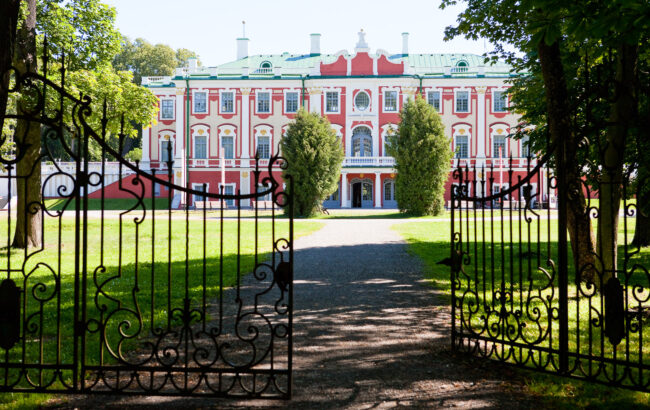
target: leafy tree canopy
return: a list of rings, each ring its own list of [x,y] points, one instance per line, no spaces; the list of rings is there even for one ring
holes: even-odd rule
[[[140,85],[143,76],[168,76],[173,74],[176,68],[186,66],[190,58],[198,58],[196,53],[187,49],[181,48],[175,50],[168,45],[160,44],[153,45],[142,38],[137,38],[132,43],[128,37],[122,37],[122,50],[115,56],[114,63],[115,69],[132,71],[134,75],[134,81]]]
[[[622,182],[631,176],[648,174],[642,169],[650,164],[642,142],[649,139],[646,122],[648,117],[648,49],[650,42],[650,3],[646,0],[580,0],[568,2],[557,0],[500,0],[494,1],[466,0],[467,8],[459,16],[457,25],[446,28],[446,38],[462,35],[472,39],[485,38],[495,45],[495,50],[488,54],[490,59],[504,58],[519,71],[529,73],[515,80],[510,91],[515,109],[522,114],[530,135],[533,147],[538,151],[546,151],[551,142],[565,146],[565,162],[555,167],[566,172],[566,182],[572,186],[579,186],[585,176],[601,197],[598,224],[598,244],[595,243],[582,189],[572,189],[568,201],[569,232],[576,262],[591,263],[597,253],[604,267],[600,271],[611,272],[616,268],[617,230],[620,199],[623,195]],[[457,0],[443,0],[442,7],[457,4]],[[513,45],[517,51],[508,51],[508,44]]]
[[[78,69],[93,70],[110,62],[120,49],[120,41],[121,37],[114,24],[116,14],[115,9],[97,0],[38,0],[37,7],[37,29],[40,34],[47,36],[48,50],[51,55],[59,56],[64,52],[66,56],[68,69],[73,71]]]

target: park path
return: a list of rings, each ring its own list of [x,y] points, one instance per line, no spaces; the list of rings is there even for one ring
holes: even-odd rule
[[[102,402],[109,407],[224,408],[304,408],[308,409],[347,408],[358,409],[403,407],[428,408],[452,407],[469,408],[524,408],[539,407],[534,398],[525,395],[525,388],[510,369],[493,363],[451,354],[449,350],[450,312],[447,301],[423,281],[422,266],[419,260],[407,252],[407,245],[391,227],[398,221],[375,219],[323,220],[324,227],[315,233],[297,240],[295,245],[294,391],[293,399],[289,402],[267,401],[245,401],[150,397],[122,398]],[[84,403],[77,401],[74,405],[84,407]]]

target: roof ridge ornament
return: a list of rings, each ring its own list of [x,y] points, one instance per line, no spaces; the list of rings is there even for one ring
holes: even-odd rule
[[[369,47],[367,43],[366,42],[365,37],[366,33],[365,33],[362,28],[358,33],[359,39],[356,45],[355,50],[357,52],[369,52]]]

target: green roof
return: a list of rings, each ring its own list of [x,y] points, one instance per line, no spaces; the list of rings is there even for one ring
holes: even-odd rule
[[[217,68],[224,69],[230,69],[247,67],[250,69],[258,68],[264,62],[269,61],[274,67],[291,68],[311,68],[322,62],[326,64],[334,62],[338,58],[338,54],[323,54],[319,55],[282,53],[281,55],[256,55],[219,65]],[[510,68],[507,64],[500,62],[493,65],[484,63],[484,57],[479,55],[471,54],[410,54],[406,56],[399,54],[388,56],[389,62],[398,63],[404,61],[408,63],[411,67],[418,69],[437,68],[448,66],[456,66],[459,62],[464,61],[469,68],[483,66],[489,67]],[[350,54],[345,54],[346,57],[350,57]]]
[[[188,75],[194,78],[225,79],[238,79],[295,78],[309,75],[317,77],[321,63],[328,64],[334,62],[342,55],[348,59],[354,55],[346,53],[328,54],[291,54],[286,52],[281,54],[254,55],[212,67],[199,67],[195,69],[181,68],[176,70],[176,76],[163,78],[153,77],[142,82],[147,86],[156,86],[160,83],[166,84],[173,80],[181,79]],[[514,75],[511,66],[503,62],[491,62],[485,63],[485,59],[482,55],[458,53],[439,53],[437,54],[400,54],[386,55],[388,61],[398,64],[402,62],[407,64],[407,75],[413,75],[433,78],[438,77],[459,77],[463,78],[480,77],[508,77]],[[264,62],[270,63],[272,67],[261,67]]]

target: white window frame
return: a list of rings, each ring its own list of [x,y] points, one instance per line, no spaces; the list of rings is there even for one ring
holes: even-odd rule
[[[255,138],[255,150],[256,154],[258,152],[259,144],[259,139],[262,138],[268,138],[268,142],[269,154],[267,157],[264,157],[260,156],[260,159],[269,159],[273,154],[273,152],[272,147],[273,143],[271,135],[256,135]]]
[[[284,95],[284,109],[285,113],[293,114],[297,112],[300,108],[300,91],[298,90],[285,90]],[[296,106],[296,110],[294,111],[289,111],[288,108],[288,95],[291,94],[295,94],[297,95]]]
[[[492,158],[497,159],[499,159],[498,152],[496,152],[495,147],[496,137],[503,137],[504,145],[504,151],[501,158],[505,158],[505,159],[509,158],[508,136],[503,134],[492,134],[491,137],[491,154]]]
[[[493,173],[497,175],[493,177],[495,178],[494,182],[492,185],[492,189],[494,189],[494,187],[500,187],[500,189],[499,193],[509,189],[511,185],[507,182],[502,182],[501,185],[498,181],[498,172],[496,168]],[[511,200],[512,198],[512,192],[508,194],[506,200]],[[507,172],[504,168],[502,173],[506,174]],[[490,186],[489,182],[485,185]]]
[[[193,132],[192,135],[192,158],[197,159],[208,159],[209,157],[209,134],[202,135],[198,135]],[[205,157],[201,158],[197,157],[196,154],[196,138],[199,137],[204,137],[206,141],[205,147]]]
[[[175,98],[165,97],[161,97],[160,100],[160,119],[163,120],[169,121],[170,120],[175,120],[175,108],[176,110],[175,102]],[[172,114],[170,118],[165,118],[163,113],[164,113],[163,107],[164,101],[171,101],[172,107],[171,114],[172,112]]]
[[[324,96],[325,98],[324,104],[325,102],[325,108],[324,112],[327,114],[337,114],[341,112],[341,95],[340,91],[336,90],[325,90]],[[335,93],[337,97],[337,110],[328,110],[327,97],[328,92],[329,93]]]
[[[451,149],[454,154],[453,159],[457,161],[460,159],[455,158],[456,142],[456,136],[467,136],[468,148],[468,158],[461,158],[460,160],[466,160],[472,158],[472,154],[473,128],[471,125],[464,123],[456,123],[452,127]],[[458,129],[464,129],[465,131],[464,133],[460,133]]]
[[[383,90],[383,112],[388,113],[395,113],[399,112],[399,91],[396,89],[387,89]],[[391,109],[387,109],[386,100],[387,102],[387,94],[390,93],[395,93],[395,109],[393,110]]]
[[[374,151],[374,137],[372,133],[372,129],[366,125],[359,125],[354,127],[351,131],[350,136],[350,157],[355,157],[354,152],[354,144],[355,130],[362,128],[367,128],[371,133],[362,135],[367,136],[370,138],[370,155],[364,157],[369,158],[377,154]],[[360,154],[362,150],[363,146],[364,145],[360,145]],[[363,157],[365,156],[358,156]]]
[[[226,187],[231,186],[232,188],[232,195],[236,195],[236,183],[219,183],[218,186],[218,194],[221,194],[221,188],[223,185],[224,189],[224,194],[226,194]],[[225,200],[224,200],[228,206],[235,206],[235,199],[227,199]],[[228,202],[232,200],[232,203]]]
[[[256,196],[255,200],[258,201],[272,201],[272,192],[270,192],[264,196],[260,197]],[[265,185],[261,183],[257,184],[255,195],[256,194],[261,191],[264,190],[271,188],[271,184]],[[266,197],[268,194],[268,198]],[[259,189],[262,188],[264,189]]]
[[[355,110],[361,112],[370,112],[372,109],[372,101],[370,96],[367,91],[363,90],[358,90],[358,91],[354,96],[352,103]],[[357,99],[361,94],[365,94],[368,98],[368,104],[365,109],[360,109],[357,104]]]
[[[335,202],[340,202],[341,196],[340,188],[341,186],[341,181],[338,181],[337,186],[337,190],[328,196],[327,197],[324,201]],[[335,194],[339,197],[336,199],[332,198]]]
[[[219,93],[219,113],[222,114],[235,114],[236,112],[236,94],[234,90],[226,89],[228,90],[221,90]],[[224,98],[224,94],[232,94],[233,107],[232,111],[226,111],[222,110],[222,106]]]
[[[524,184],[519,188],[519,194],[520,200],[524,200],[524,188],[530,184],[532,188],[532,195],[538,194],[535,198],[533,195],[532,200],[535,201],[541,201],[540,196],[537,190],[538,186],[537,182],[532,182]]]
[[[205,183],[192,183],[192,189],[198,191],[200,191],[204,184]],[[192,198],[193,204],[194,206],[197,200],[196,197],[193,193]],[[205,192],[208,193],[209,191],[209,183],[205,182],[206,188]],[[208,201],[210,200],[207,196],[203,199],[198,199],[204,201]]]
[[[532,152],[530,145],[530,137],[527,135],[525,136],[519,140],[519,148],[520,158],[528,158],[528,156],[530,156],[531,150]],[[525,147],[529,151],[529,155],[525,155],[524,156],[524,151]],[[526,146],[526,147],[523,146],[527,145]]]
[[[463,89],[454,90],[454,103],[453,112],[456,113],[464,114],[471,113],[471,90],[463,88]],[[456,108],[458,108],[459,93],[467,93],[467,111],[460,111]]]
[[[504,89],[493,89],[492,92],[492,112],[495,113],[507,113],[508,109],[508,97],[506,93],[507,91]],[[503,110],[497,110],[496,107],[497,98],[496,97],[496,93],[502,93],[503,95],[504,101],[504,105]]]
[[[429,104],[429,97],[431,94],[438,93],[438,103],[439,107],[437,110],[438,113],[442,114],[442,91],[438,89],[431,89],[426,91],[427,104],[428,102]],[[430,105],[435,109],[435,105],[430,104]]]
[[[395,192],[395,180],[391,178],[388,178],[383,180],[382,185],[382,190],[383,196],[382,198],[384,203],[387,201],[396,201]],[[391,185],[391,195],[392,199],[386,199],[386,185]]]
[[[221,135],[219,138],[219,152],[220,152],[219,156],[221,159],[234,159],[236,156],[236,136],[234,135]],[[225,155],[225,149],[224,152],[224,158],[221,158],[221,150],[223,146],[223,139],[225,138],[231,138],[232,140],[232,156],[231,158],[227,158]]]
[[[470,155],[470,135],[468,134],[462,134],[456,133],[454,136],[454,159],[469,159]],[[467,155],[461,157],[457,156],[457,150],[459,145],[457,141],[458,137],[462,137],[466,138],[466,141]]]
[[[204,89],[199,89],[197,90],[193,90],[192,93],[192,114],[208,114],[209,112],[209,94],[208,90]],[[205,94],[205,111],[196,111],[196,95],[198,94],[201,93]]]
[[[389,124],[384,125],[383,128],[381,135],[381,142],[383,142],[383,156],[386,157],[390,157],[387,152],[387,148],[390,144],[388,142],[388,137],[392,135],[395,135],[397,131],[397,125],[389,123]],[[390,132],[392,128],[393,132],[391,134]]]
[[[273,91],[264,89],[265,90],[258,90],[256,91],[255,100],[255,113],[258,114],[271,114],[272,112],[272,103],[273,97],[272,92]],[[260,94],[267,94],[268,96],[268,111],[261,111],[259,110],[260,98]]]
[[[169,161],[165,161],[162,159],[162,155],[163,151],[162,146],[164,142],[168,142],[172,144],[171,160],[173,160],[175,155],[175,138],[170,135],[170,139],[165,139],[164,136],[170,134],[164,134],[166,135],[161,135],[159,136],[159,140],[158,161],[161,162],[167,163]]]

